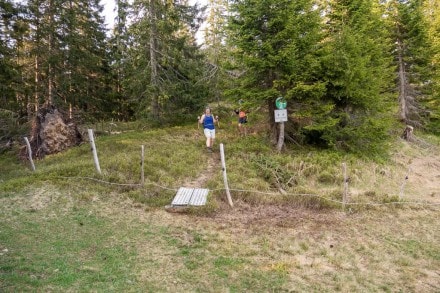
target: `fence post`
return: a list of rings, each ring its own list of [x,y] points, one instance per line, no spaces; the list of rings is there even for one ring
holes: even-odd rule
[[[227,196],[228,202],[231,207],[233,207],[233,204],[229,188],[227,179],[226,168],[225,158],[224,151],[224,147],[222,143],[221,142],[220,147],[221,160],[223,175],[224,183]]]
[[[28,152],[29,161],[30,161],[33,172],[34,171],[36,170],[33,160],[32,155],[32,151],[29,141],[27,137],[24,137],[24,141],[25,140]]]
[[[145,182],[144,173],[144,145],[141,145],[141,184],[143,187]]]
[[[347,175],[346,162],[342,163],[343,175],[344,179],[343,184],[343,208],[344,210],[347,202],[348,192],[348,180]]]
[[[96,169],[99,174],[101,174],[101,171],[100,167],[97,153],[94,140],[93,131],[92,129],[88,129],[89,140],[91,145],[91,149],[93,153],[93,156]]]
[[[408,182],[409,175],[411,171],[411,168],[409,167],[406,175],[403,182],[402,183],[400,190],[399,196],[399,200],[402,200],[404,196],[404,191],[407,180]]]

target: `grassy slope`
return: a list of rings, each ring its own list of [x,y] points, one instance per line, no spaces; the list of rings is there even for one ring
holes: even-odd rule
[[[231,210],[225,203],[222,178],[217,154],[212,157],[204,151],[204,140],[195,126],[149,131],[136,131],[96,138],[97,147],[101,162],[102,175],[96,174],[88,144],[36,161],[37,172],[33,173],[10,154],[2,155],[0,161],[0,291],[99,291],[194,292],[343,291],[438,292],[440,288],[440,231],[438,206],[440,191],[435,179],[439,171],[436,150],[416,148],[399,141],[391,158],[383,164],[322,151],[291,149],[275,155],[258,132],[243,139],[237,139],[234,127],[223,121],[216,141],[225,143],[228,175],[235,207]],[[210,171],[202,186],[214,190],[207,207],[184,214],[169,214],[162,207],[170,202],[178,188],[207,173],[207,164],[218,166]],[[350,179],[350,202],[363,203],[341,210],[341,162],[346,162]],[[143,187],[103,183],[95,180],[123,184],[138,184],[140,175],[140,147],[143,143],[146,148],[145,171],[147,184]],[[426,204],[388,204],[398,199],[400,194],[403,201],[418,201]],[[287,192],[284,196],[277,192],[280,188]]]

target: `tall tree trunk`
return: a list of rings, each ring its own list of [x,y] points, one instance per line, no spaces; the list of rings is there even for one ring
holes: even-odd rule
[[[53,30],[54,26],[54,4],[53,0],[49,1],[49,23],[51,30],[49,33],[48,38],[49,38],[48,42],[49,48],[48,47],[49,56],[52,56],[53,49],[54,45],[53,46],[54,38],[54,34]],[[47,96],[45,100],[45,104],[48,105],[52,105],[53,103],[53,67],[50,60],[48,62],[48,91]]]
[[[36,56],[35,59],[35,69],[34,80],[35,84],[34,89],[34,113],[38,113],[37,112],[39,108],[39,62],[38,56]],[[32,103],[29,99],[28,106],[28,117],[29,121],[31,121],[32,115]]]
[[[277,125],[275,122],[275,117],[274,113],[275,109],[275,100],[271,98],[267,100],[268,104],[268,114],[270,129],[270,140],[273,145],[276,145],[278,140]]]
[[[153,87],[153,91],[151,99],[151,106],[152,116],[154,120],[159,120],[159,112],[158,93],[158,89],[157,84],[158,86],[157,77],[158,79],[157,69],[158,65],[156,51],[157,53],[157,34],[156,21],[155,0],[150,0],[149,10],[150,18],[150,55],[151,77],[151,86]]]
[[[275,102],[276,98],[267,98],[269,114],[268,112],[269,119],[270,131],[270,140],[273,145],[277,145],[278,143],[278,127],[276,122],[275,124],[275,113],[274,115],[275,107]],[[273,84],[273,82],[275,79],[275,72],[271,69],[270,68],[264,82],[264,86],[267,90],[268,89],[272,88]]]
[[[401,40],[397,40],[398,48],[398,59],[399,71],[398,75],[399,89],[399,114],[400,118],[403,122],[407,120],[407,103],[406,82],[406,77],[404,64],[403,57],[403,45]]]

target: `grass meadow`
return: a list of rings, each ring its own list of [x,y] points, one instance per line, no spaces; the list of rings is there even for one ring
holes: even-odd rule
[[[112,124],[112,135],[103,123],[97,127],[96,145],[102,173],[97,174],[88,142],[35,162],[36,171],[32,172],[27,162],[19,161],[15,149],[0,155],[0,292],[440,292],[440,157],[438,138],[425,138],[432,143],[428,149],[396,139],[387,158],[374,159],[290,145],[281,153],[275,153],[262,129],[249,125],[247,137],[239,137],[232,118],[224,120],[217,131],[215,154],[205,152],[203,133],[196,124],[163,129],[148,129],[142,126],[130,127],[125,124]],[[207,206],[187,209],[182,213],[168,213],[164,207],[170,204],[178,188],[190,184],[210,189]],[[234,207],[227,204],[218,149],[219,143],[224,143],[228,178]],[[343,199],[344,189],[342,163],[346,163],[348,176],[348,192]],[[146,181],[141,185],[141,145],[145,147],[144,171]]]

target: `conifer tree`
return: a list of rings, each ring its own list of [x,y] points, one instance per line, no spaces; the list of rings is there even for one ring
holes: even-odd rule
[[[57,89],[60,97],[66,106],[70,105],[83,112],[88,112],[89,117],[93,117],[98,119],[107,113],[111,113],[112,106],[108,98],[108,94],[110,91],[110,85],[106,81],[108,80],[109,68],[104,20],[101,14],[103,7],[99,4],[99,0],[74,0],[63,3],[60,15],[63,21],[60,30],[61,37],[60,42],[60,60],[63,60],[58,65],[59,71],[57,76],[60,85]]]
[[[154,0],[140,0],[133,3],[133,23],[129,30],[131,38],[129,49],[129,60],[126,79],[126,88],[131,97],[138,100],[139,107],[136,112],[142,117],[148,117],[157,123],[174,122],[191,116],[196,109],[200,109],[206,98],[207,88],[201,80],[203,73],[203,58],[195,41],[195,34],[199,25],[199,16],[200,10],[195,6],[188,6],[186,1],[178,1],[174,2]]]
[[[326,36],[324,40],[321,60],[322,68],[322,77],[325,84],[325,96],[321,98],[321,103],[328,106],[315,117],[316,123],[307,127],[311,131],[316,141],[329,146],[334,146],[352,151],[380,151],[387,136],[388,124],[387,112],[389,112],[389,102],[393,79],[390,54],[389,38],[382,22],[380,9],[370,0],[333,0],[325,10],[325,26]]]
[[[432,66],[433,56],[432,48],[428,38],[428,26],[423,15],[422,6],[422,1],[416,0],[411,0],[407,1],[392,1],[387,9],[391,24],[391,29],[396,46],[395,51],[395,56],[398,72],[399,117],[402,122],[417,127],[424,127],[427,110],[424,105],[425,100],[430,97],[433,68]]]
[[[425,21],[425,24],[428,25],[428,40],[431,45],[432,51],[432,55],[430,67],[432,70],[430,85],[431,83],[431,95],[425,98],[424,104],[428,111],[428,122],[426,126],[428,130],[436,134],[440,134],[440,32],[440,0],[430,0],[428,1],[424,1],[423,9]]]
[[[262,1],[250,0],[232,1],[231,7],[232,11],[229,26],[231,32],[228,40],[241,71],[240,83],[234,95],[258,105],[267,105],[271,127],[271,136],[274,144],[278,141],[276,125],[274,119],[275,99],[280,96],[284,96],[292,106],[307,95],[315,95],[320,96],[322,92],[319,79],[314,78],[314,71],[319,67],[315,54],[320,41],[319,28],[319,11],[315,9],[312,1],[305,0],[297,1],[280,1],[266,0]],[[301,87],[307,94],[301,94]]]
[[[115,114],[116,114],[116,118],[126,120],[131,119],[133,115],[133,103],[130,101],[123,85],[124,79],[126,76],[125,68],[128,58],[128,54],[127,49],[129,45],[128,22],[129,4],[127,0],[117,0],[115,4],[116,15],[113,30],[109,42],[112,73],[109,77],[111,87],[111,91],[109,99],[116,105]]]
[[[98,115],[102,112],[105,99],[105,85],[102,78],[107,70],[107,60],[105,48],[106,38],[103,17],[100,15],[102,8],[97,0],[75,0],[64,2],[59,2],[51,0],[33,0],[28,2],[30,28],[26,46],[30,58],[27,62],[29,77],[33,75],[32,103],[37,111],[39,105],[44,103],[49,105],[53,104],[66,108],[70,106],[90,112],[94,109],[94,115]]]
[[[210,0],[208,6],[208,13],[204,33],[204,50],[208,59],[208,69],[206,73],[206,80],[210,85],[213,97],[213,100],[219,102],[222,94],[223,85],[228,79],[228,75],[226,74],[225,69],[230,58],[228,57],[229,53],[228,49],[226,45],[227,19],[229,11],[228,0]]]
[[[14,3],[8,0],[0,1],[0,16],[1,14],[0,23],[0,101],[2,101],[2,105],[0,108],[11,110],[18,110],[18,104],[15,98],[15,94],[19,80],[18,64],[13,60],[16,60],[17,44],[19,38],[16,34],[20,23],[18,10]]]

